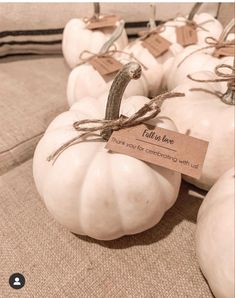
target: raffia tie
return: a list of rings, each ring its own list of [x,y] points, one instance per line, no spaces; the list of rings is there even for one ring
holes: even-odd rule
[[[213,83],[220,82],[227,82],[228,89],[232,90],[230,91],[235,91],[235,67],[225,64],[221,64],[216,66],[214,71],[215,73],[219,78],[215,79],[197,79],[192,77],[192,75],[187,75],[188,78],[196,82],[208,83],[213,82]],[[212,92],[208,90],[201,88],[192,88],[191,91],[204,91],[208,93],[214,94],[221,98],[224,94],[217,92]],[[231,73],[229,74],[224,73],[222,70],[223,69],[227,69],[231,70]]]
[[[74,122],[73,127],[77,132],[81,132],[81,134],[70,140],[64,144],[48,157],[46,160],[55,162],[56,160],[62,152],[71,146],[77,144],[80,140],[85,138],[92,133],[99,132],[101,136],[103,131],[108,130],[115,131],[126,128],[136,126],[147,121],[156,117],[160,113],[162,104],[165,99],[176,97],[181,97],[186,95],[183,93],[177,93],[179,92],[173,93],[169,92],[160,95],[156,97],[151,100],[136,112],[136,113],[129,117],[120,116],[118,119],[112,120],[90,119],[86,119]],[[91,127],[85,125],[88,124],[97,124]]]
[[[140,40],[144,40],[151,36],[151,35],[158,34],[159,34],[165,31],[165,26],[166,25],[162,24],[153,29],[149,29],[149,30],[143,33],[140,32],[139,34],[142,36],[138,39]]]
[[[90,51],[86,50],[85,50],[80,54],[79,59],[82,61],[75,66],[77,66],[84,65],[82,64],[88,63],[93,59],[98,57],[99,58],[112,57],[117,53],[126,55],[131,59],[135,61],[143,67],[143,69],[147,70],[148,69],[139,59],[135,57],[133,53],[129,53],[124,51],[118,50],[116,48],[113,44],[114,48],[113,50],[109,50],[102,54],[100,53],[94,53]],[[83,57],[86,55],[88,55],[87,57]]]
[[[212,37],[206,37],[205,39],[205,43],[209,45],[208,46],[203,47],[192,52],[184,57],[184,58],[177,66],[178,69],[184,62],[186,60],[191,56],[195,54],[196,53],[200,52],[207,49],[214,48],[217,50],[221,48],[227,48],[235,45],[235,40],[229,41],[221,41],[216,39]]]

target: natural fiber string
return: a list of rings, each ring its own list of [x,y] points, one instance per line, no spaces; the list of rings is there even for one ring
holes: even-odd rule
[[[138,39],[136,40],[144,40],[151,36],[152,35],[161,33],[165,31],[165,26],[166,25],[162,24],[153,29],[150,28],[148,31],[144,31],[144,33],[140,32],[138,33],[141,37]]]
[[[192,80],[196,82],[208,83],[213,82],[213,83],[220,82],[227,82],[228,84],[228,89],[232,91],[235,91],[235,67],[230,65],[225,64],[221,64],[216,66],[214,71],[215,73],[219,78],[215,79],[197,79],[192,77],[192,75],[188,74],[187,77]],[[224,94],[223,94],[219,92],[213,92],[206,89],[200,88],[192,88],[189,90],[194,91],[203,91],[208,93],[213,94],[221,98]],[[223,68],[231,70],[231,73],[229,74],[224,73],[222,70]]]
[[[118,50],[117,50],[115,45],[111,45],[116,49],[110,50],[109,50],[105,53],[99,54],[98,52],[97,54],[87,50],[85,50],[79,55],[79,59],[82,61],[75,66],[79,66],[89,62],[90,61],[95,58],[99,58],[112,57],[116,54],[114,53],[124,54],[128,56],[129,56],[129,58],[134,60],[138,63],[146,70],[148,69],[139,59],[135,57],[133,53],[129,53],[124,51]],[[86,58],[82,57],[86,54],[90,55]]]
[[[114,131],[130,127],[136,126],[149,120],[155,118],[159,114],[161,110],[161,106],[164,100],[175,97],[182,97],[186,95],[183,93],[177,93],[179,92],[173,93],[170,92],[159,95],[151,100],[140,109],[136,113],[129,117],[120,116],[118,119],[112,120],[88,119],[77,121],[73,123],[73,128],[77,131],[83,133],[73,138],[64,144],[60,147],[46,159],[49,161],[53,161],[53,164],[62,152],[71,146],[76,144],[82,139],[83,139],[92,133],[99,131],[101,136],[103,130],[110,129]],[[97,124],[92,127],[82,126],[88,124]],[[147,116],[146,114],[150,112]]]
[[[184,62],[186,60],[191,56],[197,53],[207,49],[214,48],[217,50],[221,48],[227,48],[235,45],[235,40],[229,41],[220,41],[216,39],[213,37],[206,37],[205,39],[205,43],[209,45],[204,47],[203,47],[192,52],[185,56],[183,60],[177,65],[177,68],[179,68]],[[214,53],[213,54],[214,56]]]
[[[213,21],[211,18],[211,20],[207,20],[203,22],[199,23],[194,22],[196,21],[190,20],[186,20],[188,19],[181,20],[173,19],[174,22],[181,22],[193,27],[195,29],[199,28],[204,31],[209,32],[206,28],[203,27],[203,25]],[[175,27],[175,28],[179,26],[174,25],[164,24],[164,26],[169,27]]]

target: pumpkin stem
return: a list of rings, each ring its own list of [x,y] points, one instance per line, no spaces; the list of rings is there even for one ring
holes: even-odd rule
[[[195,3],[190,12],[187,19],[190,21],[192,21],[195,15],[198,11],[200,7],[201,7],[203,3],[197,3],[199,2]]]
[[[111,86],[106,106],[105,120],[114,120],[119,118],[119,113],[123,94],[128,84],[132,79],[136,80],[140,78],[142,70],[141,71],[141,67],[138,63],[132,62],[129,63],[123,66],[123,68],[119,71],[114,80]],[[104,140],[108,140],[112,134],[112,130],[108,129],[102,131],[101,136],[102,136]]]
[[[100,15],[100,4],[98,2],[94,2],[93,5],[94,9],[94,13],[93,16],[95,19],[99,19]]]
[[[221,5],[223,3],[219,2],[218,1],[217,11],[216,12],[215,19],[218,19],[220,13]]]
[[[219,42],[222,42],[226,40],[229,34],[234,29],[235,25],[235,18],[233,18],[227,25],[224,29],[219,38]]]
[[[232,82],[228,82],[228,88],[224,95],[222,97],[222,101],[227,104],[231,105],[235,105],[235,81],[234,78]],[[233,58],[233,69],[232,73],[234,74],[235,77],[235,55]]]
[[[150,4],[151,12],[151,16],[149,20],[148,26],[150,27],[150,30],[152,30],[156,28],[155,18],[156,16],[156,4],[154,3],[152,4]]]
[[[110,37],[103,45],[99,53],[100,54],[105,54],[116,40],[122,35],[124,27],[125,22],[123,21],[125,20],[120,20],[119,24],[114,31]]]

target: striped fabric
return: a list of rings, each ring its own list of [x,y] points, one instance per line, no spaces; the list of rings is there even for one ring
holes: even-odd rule
[[[63,28],[56,29],[48,29],[30,30],[26,30],[6,31],[0,32],[0,58],[3,58],[7,56],[27,54],[57,54],[61,53],[61,47]]]
[[[55,29],[48,29],[26,30],[6,31],[0,32],[0,58],[4,58],[8,56],[16,55],[29,54],[61,54],[61,46],[62,40],[63,28],[59,28]],[[140,22],[126,22],[125,26],[129,38],[134,38],[138,37],[138,32],[146,28],[148,21],[142,21]],[[160,23],[160,21],[156,21],[156,25]]]

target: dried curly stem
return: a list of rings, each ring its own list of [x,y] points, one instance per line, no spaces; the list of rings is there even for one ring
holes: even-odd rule
[[[137,63],[133,62],[129,62],[131,63],[126,64],[119,72],[115,78],[110,89],[110,90],[106,107],[105,120],[114,120],[119,118],[119,113],[123,94],[129,82],[133,79],[135,80],[140,78],[142,70],[141,71],[141,66]],[[113,131],[109,129],[102,132],[102,136],[105,140],[109,139],[110,136],[112,132]]]

